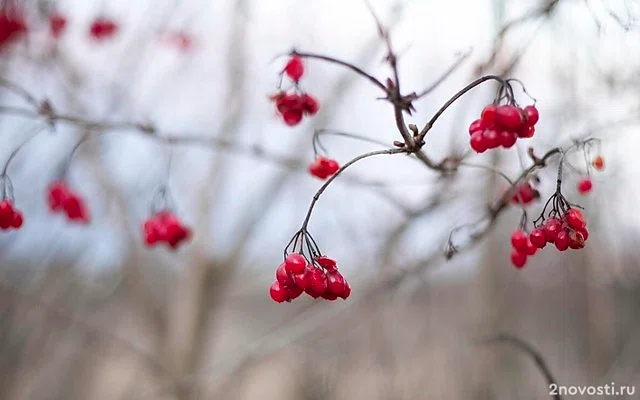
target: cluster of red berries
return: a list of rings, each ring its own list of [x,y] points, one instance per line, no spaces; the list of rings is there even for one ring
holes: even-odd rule
[[[533,256],[537,250],[545,247],[547,243],[554,243],[555,247],[561,252],[569,249],[580,249],[584,247],[589,235],[586,222],[582,213],[579,209],[573,208],[569,208],[560,218],[552,217],[547,219],[544,224],[532,230],[528,235],[521,229],[514,231],[511,237],[511,242],[513,249],[511,256],[511,262],[517,268],[523,268],[529,256]]]
[[[64,181],[56,181],[49,186],[48,191],[48,203],[49,207],[52,212],[64,212],[69,220],[76,221],[86,224],[90,222],[90,218],[88,210],[82,197],[72,191]]]
[[[338,298],[347,299],[351,293],[350,285],[338,270],[336,260],[323,256],[316,257],[313,263],[308,262],[302,254],[293,253],[288,255],[276,270],[276,279],[270,287],[270,295],[273,300],[279,303],[292,301],[304,292],[315,299],[319,297],[332,301]]]
[[[19,229],[23,226],[23,216],[22,212],[15,208],[13,204],[9,199],[4,199],[0,204],[0,230]]]
[[[17,39],[27,31],[27,27],[23,15],[19,12],[10,12],[2,7],[0,10],[0,51]]]
[[[320,156],[318,156],[313,163],[309,164],[308,170],[312,175],[324,180],[333,175],[340,169],[339,163],[335,160]]]
[[[518,184],[516,187],[516,191],[512,197],[511,202],[514,204],[521,204],[525,205],[529,204],[540,197],[540,192],[536,189],[528,181]]]
[[[319,104],[314,97],[306,93],[301,93],[298,89],[298,84],[300,79],[304,73],[304,66],[301,57],[294,56],[288,62],[282,72],[288,76],[295,84],[295,91],[288,93],[282,90],[270,97],[274,103],[279,114],[281,115],[283,122],[289,126],[294,126],[300,123],[305,115],[313,116],[319,111]]]
[[[514,105],[501,105],[489,104],[483,110],[480,118],[472,122],[469,127],[470,139],[470,145],[472,149],[478,153],[482,153],[489,149],[492,149],[500,147],[509,148],[515,144],[518,138],[530,138],[534,136],[535,130],[534,126],[538,122],[539,116],[537,108],[533,105],[527,106],[523,109]]]
[[[190,229],[182,224],[180,220],[173,214],[169,211],[162,211],[157,213],[144,222],[143,227],[144,240],[147,246],[152,247],[161,242],[165,242],[171,249],[176,250],[183,241],[187,240],[191,237],[192,233]]]

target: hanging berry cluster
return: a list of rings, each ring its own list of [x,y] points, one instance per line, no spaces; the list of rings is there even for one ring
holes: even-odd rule
[[[490,149],[494,149],[499,147],[508,148],[512,147],[519,138],[530,138],[534,136],[535,130],[535,125],[538,121],[539,115],[537,108],[533,105],[527,106],[523,109],[515,105],[509,104],[502,105],[490,104],[483,109],[480,118],[472,122],[469,127],[470,141],[471,148],[478,153],[482,153]]]
[[[270,295],[273,300],[280,303],[292,301],[304,293],[315,299],[320,298],[332,301],[338,298],[347,299],[351,293],[351,289],[349,283],[338,270],[337,262],[329,257],[322,256],[314,240],[305,230],[301,230],[294,236],[287,249],[297,249],[297,252],[288,253],[285,249],[285,259],[276,270],[276,279],[270,287]],[[305,252],[310,256],[305,256]]]
[[[321,156],[319,156],[309,165],[308,170],[310,174],[320,179],[326,179],[331,176],[335,174],[340,168],[339,164],[336,160]]]
[[[55,213],[58,212],[64,212],[69,220],[80,222],[86,224],[90,222],[89,213],[83,198],[78,194],[73,192],[64,181],[56,181],[49,186],[48,191],[48,204],[51,211]]]
[[[295,126],[299,124],[305,115],[312,116],[316,114],[319,110],[319,104],[315,98],[307,93],[302,91],[299,86],[299,82],[304,73],[304,66],[301,57],[293,56],[288,62],[281,73],[287,76],[293,82],[293,88],[289,91],[280,89],[278,92],[270,97],[283,121],[287,126]]]
[[[8,199],[5,199],[0,202],[0,229],[4,230],[15,229],[20,229],[23,224],[23,216],[22,212],[15,208],[12,201]]]
[[[191,231],[188,227],[184,226],[180,220],[175,215],[169,211],[162,211],[153,215],[143,223],[143,232],[145,244],[150,247],[155,246],[162,242],[166,243],[170,249],[177,250],[181,243],[187,240],[191,237]]]

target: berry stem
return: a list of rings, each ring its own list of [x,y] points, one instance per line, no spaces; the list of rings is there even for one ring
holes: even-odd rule
[[[19,151],[21,149],[32,139],[40,133],[47,125],[42,125],[44,126],[39,126],[35,129],[29,133],[28,138],[25,140],[12,151],[7,160],[0,174],[1,176],[5,176],[7,172],[8,167],[11,162],[15,157]]]
[[[371,143],[380,145],[386,147],[390,147],[387,143],[363,136],[358,134],[345,132],[329,129],[317,129],[314,131],[312,144],[315,156],[317,156],[319,147],[323,152],[328,153],[326,149],[320,141],[320,135],[332,135],[345,137],[359,140]]]
[[[393,148],[395,149],[380,150],[362,154],[354,158],[346,163],[319,188],[312,200],[305,218],[301,227],[301,231],[306,231],[314,207],[319,198],[326,189],[344,170],[360,160],[374,156],[387,154],[391,155],[392,154],[406,153],[407,150],[399,148]]]
[[[417,136],[416,141],[421,142],[437,120],[451,105],[468,92],[483,83],[490,80],[498,81],[501,85],[501,89],[505,87],[510,88],[510,84],[502,77],[494,75],[486,75],[472,82],[459,91],[446,102],[434,115],[427,123]]]
[[[331,57],[315,53],[301,52],[294,50],[289,53],[290,56],[296,56],[304,58],[310,58],[317,59],[340,65],[345,67],[366,78],[378,87],[384,91],[388,93],[388,89],[376,78],[366,72],[360,68],[350,63]]]

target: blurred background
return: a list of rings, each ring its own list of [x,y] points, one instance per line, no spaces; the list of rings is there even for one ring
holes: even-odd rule
[[[537,154],[588,136],[600,138],[605,171],[590,170],[581,152],[564,172],[563,194],[584,207],[591,235],[584,250],[561,253],[545,248],[518,271],[510,265],[510,233],[519,225],[521,209],[510,206],[476,242],[462,229],[450,239],[461,250],[449,261],[443,256],[452,230],[483,217],[508,184],[486,168],[464,168],[447,177],[406,156],[382,156],[361,161],[338,178],[319,199],[308,228],[323,252],[336,260],[352,288],[351,298],[332,302],[304,297],[280,305],[269,299],[269,289],[284,248],[301,225],[312,198],[322,182],[308,174],[314,130],[325,128],[354,133],[389,144],[399,139],[391,105],[378,99],[380,90],[352,72],[332,64],[307,59],[301,86],[320,100],[320,112],[294,128],[284,125],[269,100],[291,48],[332,56],[358,65],[383,81],[390,75],[384,44],[364,1],[136,0],[3,1],[5,13],[23,10],[27,31],[4,39],[0,49],[0,161],[3,165],[19,147],[7,170],[25,220],[23,229],[0,232],[0,399],[541,399],[549,396],[549,386],[530,357],[507,343],[486,344],[481,340],[500,334],[514,335],[538,350],[560,385],[640,385],[640,318],[639,216],[640,38],[637,24],[640,2],[627,0],[371,0],[371,6],[389,31],[399,63],[402,92],[420,91],[433,84],[465,55],[464,60],[437,88],[414,104],[417,110],[406,122],[423,126],[440,106],[460,88],[485,73],[520,78],[541,112],[536,135],[509,150],[470,155],[466,162],[498,169],[513,179],[531,163],[525,153],[530,145]],[[427,136],[426,153],[436,161],[468,151],[468,125],[495,96],[496,86],[489,82],[469,93],[446,112]],[[176,252],[144,246],[141,229],[160,186],[167,184],[175,212],[194,232],[193,239]],[[71,223],[47,210],[46,189],[59,177],[74,147],[88,134],[69,164],[67,180],[87,201],[92,220],[88,226]],[[380,145],[327,134],[321,139],[330,156],[343,163]],[[535,218],[555,189],[557,162],[539,172],[541,199],[526,209]],[[37,115],[37,105],[47,99],[55,113],[95,122],[91,125],[60,121],[50,128]],[[91,36],[90,25],[98,18],[113,20],[118,30],[104,41]],[[595,187],[587,196],[579,194],[575,184],[589,173]],[[49,18],[56,13],[67,20],[63,33],[52,34]],[[524,106],[532,102],[516,83],[516,99]],[[10,111],[18,108],[34,111],[33,116]],[[135,127],[153,124],[155,134]]]

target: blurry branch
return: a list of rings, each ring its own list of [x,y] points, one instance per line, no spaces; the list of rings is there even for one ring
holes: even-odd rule
[[[536,366],[543,375],[548,386],[546,387],[551,387],[551,385],[557,385],[557,381],[552,374],[546,362],[540,353],[533,348],[533,347],[517,337],[505,334],[501,334],[483,341],[484,344],[501,343],[506,343],[511,345],[523,352],[532,358]],[[556,400],[561,400],[561,396],[557,393],[550,396]]]
[[[501,52],[503,51],[505,39],[512,30],[531,21],[537,20],[541,18],[548,18],[557,7],[561,0],[543,0],[543,4],[536,8],[505,24],[496,35],[493,48],[489,57],[486,61],[478,66],[477,70],[479,74],[481,74],[492,66]],[[510,64],[514,64],[513,60]]]
[[[150,354],[123,338],[115,334],[110,332],[104,326],[96,326],[79,317],[74,315],[70,315],[63,310],[51,306],[46,302],[34,295],[22,293],[7,283],[0,281],[0,289],[11,297],[15,298],[17,302],[44,310],[59,321],[76,326],[87,333],[96,334],[100,336],[126,351],[128,353],[138,358],[146,364],[150,370],[163,377],[167,375],[163,366]]]

